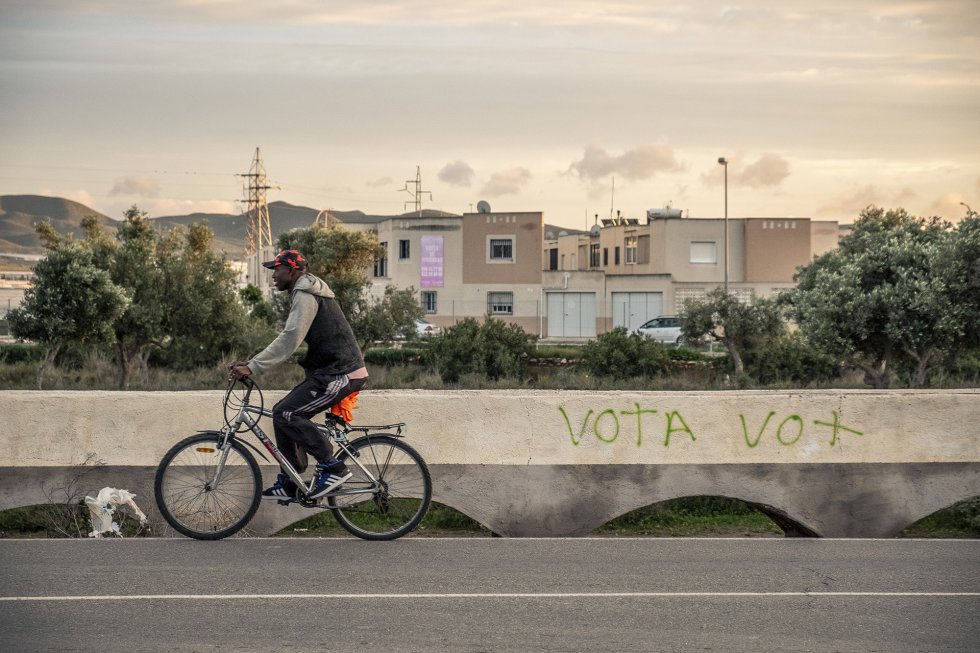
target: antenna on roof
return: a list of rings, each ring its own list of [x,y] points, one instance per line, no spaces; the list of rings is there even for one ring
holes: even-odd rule
[[[414,210],[419,217],[421,217],[421,209],[422,195],[428,194],[431,202],[432,198],[432,195],[430,191],[425,191],[421,189],[422,184],[421,180],[420,167],[417,165],[417,173],[415,181],[410,180],[406,180],[403,190],[413,196],[414,204]],[[408,186],[410,184],[414,184],[414,190],[410,190]],[[410,202],[405,201],[405,206],[406,210]]]
[[[613,175],[612,180],[611,199],[609,217],[611,221],[613,214],[614,203],[615,187],[615,178]]]

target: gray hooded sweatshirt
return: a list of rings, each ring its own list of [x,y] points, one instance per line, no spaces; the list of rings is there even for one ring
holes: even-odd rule
[[[333,375],[347,374],[364,366],[363,358],[351,328],[336,300],[333,292],[324,281],[308,273],[298,279],[292,291],[290,311],[283,329],[274,341],[247,363],[253,374],[260,374],[285,361],[295,352],[304,340],[308,343],[308,353],[299,363],[309,371],[320,370]]]

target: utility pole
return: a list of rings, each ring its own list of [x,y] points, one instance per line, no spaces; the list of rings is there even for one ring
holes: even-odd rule
[[[246,179],[243,190],[244,194],[245,214],[247,218],[247,238],[246,255],[251,256],[273,246],[267,199],[267,191],[273,187],[267,184],[266,174],[258,146],[254,156],[249,172],[238,175]]]
[[[420,167],[417,165],[417,173],[415,181],[406,179],[405,186],[402,190],[409,193],[413,198],[413,202],[405,201],[405,209],[407,209],[410,203],[414,205],[414,210],[418,217],[421,217],[421,210],[422,196],[427,193],[431,202],[432,196],[430,191],[422,190]],[[414,184],[414,190],[409,190],[409,184]]]
[[[724,291],[727,297],[729,282],[729,235],[728,212],[728,160],[724,157],[718,157],[718,163],[724,167],[724,283]]]

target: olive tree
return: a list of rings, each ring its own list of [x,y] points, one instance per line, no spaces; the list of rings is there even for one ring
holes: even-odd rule
[[[57,242],[41,239],[53,248],[34,266],[34,283],[26,291],[21,306],[7,313],[11,332],[18,339],[35,341],[44,347],[44,355],[37,371],[37,388],[42,389],[44,375],[62,349],[69,345],[87,346],[108,344],[114,340],[113,324],[127,309],[130,301],[123,289],[114,284],[108,273],[95,264],[92,251],[72,241]]]
[[[360,308],[351,317],[351,325],[362,349],[366,350],[376,341],[390,341],[400,336],[407,338],[415,335],[414,324],[415,320],[421,318],[424,312],[413,288],[401,290],[392,285],[387,285],[383,297],[367,299],[360,303]]]
[[[866,382],[878,389],[893,386],[897,366],[905,364],[912,370],[909,385],[922,386],[933,363],[965,342],[967,330],[978,316],[975,304],[961,302],[957,294],[968,288],[969,262],[962,260],[957,230],[943,220],[914,217],[902,209],[886,210],[872,206],[863,210],[851,233],[842,238],[837,249],[823,254],[797,272],[797,287],[786,296],[790,311],[806,338],[818,349],[864,371]]]
[[[134,205],[125,212],[123,221],[117,226],[114,238],[109,236],[94,217],[83,218],[82,225],[85,235],[84,243],[93,253],[95,264],[108,272],[112,281],[124,291],[130,300],[125,311],[112,324],[115,339],[114,346],[117,369],[117,386],[120,390],[128,388],[130,367],[134,361],[145,374],[151,347],[159,345],[163,336],[163,324],[167,309],[162,298],[162,275],[156,259],[156,248],[158,237],[147,214]]]
[[[250,317],[237,289],[237,276],[222,255],[213,249],[214,234],[204,221],[188,227],[171,230],[158,241],[157,259],[161,275],[161,290],[166,311],[162,328],[164,335],[159,355],[164,363],[171,367],[182,369],[214,364],[227,356],[255,351],[271,337],[270,327],[263,319]]]
[[[687,342],[695,342],[705,338],[724,346],[732,362],[736,375],[744,374],[743,354],[749,349],[767,340],[778,336],[786,330],[777,300],[756,297],[752,303],[743,302],[723,288],[717,288],[708,292],[704,299],[690,299],[685,302],[682,317],[682,335]]]

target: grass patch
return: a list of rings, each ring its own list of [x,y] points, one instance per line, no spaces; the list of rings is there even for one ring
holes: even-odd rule
[[[900,537],[917,538],[980,538],[980,495],[957,503],[945,509],[936,512],[910,525],[899,534]]]
[[[85,505],[65,503],[61,504],[54,503],[21,507],[0,511],[0,538],[44,538],[59,539],[86,538],[93,529],[90,512]],[[141,526],[139,520],[132,516],[123,508],[115,513],[113,520],[120,526],[120,531],[123,537],[150,536],[146,528]]]
[[[679,536],[759,536],[782,537],[782,530],[768,517],[740,500],[710,496],[680,498],[639,508],[608,522],[594,531],[595,535],[672,537]]]
[[[490,536],[490,531],[479,523],[460,512],[452,508],[433,501],[426,515],[420,524],[411,535],[416,537],[435,536]],[[344,536],[349,534],[334,519],[329,511],[323,511],[293,524],[279,531],[275,536],[313,536],[317,537]]]

